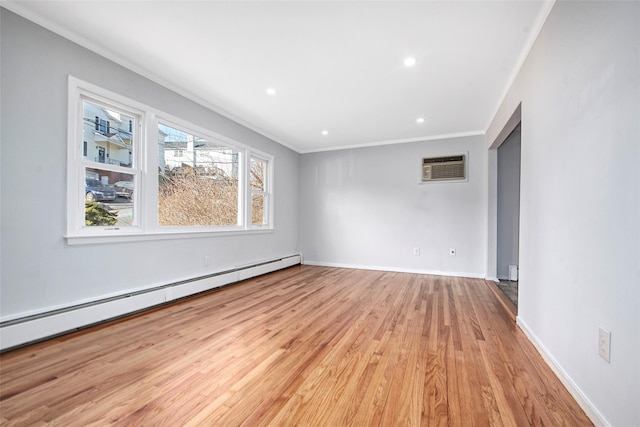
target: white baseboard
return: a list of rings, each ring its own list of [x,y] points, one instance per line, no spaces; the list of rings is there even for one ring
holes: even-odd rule
[[[382,266],[361,265],[325,262],[305,260],[304,259],[303,264],[308,265],[342,268],[367,270],[384,271],[432,275],[454,277],[460,277],[484,279],[484,274],[464,272],[441,271],[437,270],[428,270],[405,268],[401,268]]]
[[[578,386],[545,347],[522,319],[518,316],[516,319],[516,323],[541,355],[543,359],[559,379],[578,404],[585,412],[596,427],[610,427],[611,425],[605,418],[596,408]]]
[[[299,264],[301,260],[300,254],[288,257],[245,267],[204,277],[136,292],[129,291],[117,296],[113,295],[98,297],[91,301],[69,307],[46,310],[35,315],[13,316],[10,321],[4,321],[0,326],[0,347],[1,351],[71,331],[107,320],[129,314],[184,297]]]

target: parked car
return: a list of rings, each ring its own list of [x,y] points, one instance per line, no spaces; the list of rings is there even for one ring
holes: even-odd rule
[[[87,178],[85,181],[85,192],[87,201],[111,201],[115,200],[117,196],[115,190],[107,186],[98,180],[94,179]]]
[[[111,187],[115,190],[118,197],[124,197],[128,199],[132,199],[133,191],[133,181],[121,181],[114,183]]]

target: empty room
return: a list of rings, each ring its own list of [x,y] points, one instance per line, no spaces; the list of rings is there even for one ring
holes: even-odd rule
[[[0,425],[245,426],[640,426],[640,1],[64,1],[3,1],[0,5]]]

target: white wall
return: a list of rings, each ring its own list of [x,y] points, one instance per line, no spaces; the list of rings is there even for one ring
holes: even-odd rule
[[[486,149],[483,135],[460,138],[304,154],[301,160],[301,241],[305,263],[420,272],[462,276],[483,277],[485,273],[486,221]],[[422,157],[468,153],[468,181],[419,184]],[[420,256],[413,256],[413,247],[420,247]],[[456,248],[457,256],[449,256],[449,248]]]
[[[522,103],[522,146],[519,323],[543,352],[581,402],[591,406],[590,414],[599,422],[616,426],[640,426],[640,45],[640,2],[563,2],[555,4],[526,62],[487,132],[487,143],[492,145],[518,104]],[[611,364],[598,357],[598,326],[611,330]]]
[[[0,303],[2,320],[140,288],[171,283],[261,261],[274,259],[298,253],[298,180],[299,154],[261,136],[256,133],[3,9],[1,16],[1,70],[2,128],[1,189],[2,193],[1,220],[2,245]],[[207,128],[275,156],[275,232],[267,234],[73,246],[68,246],[63,237],[65,231],[67,119],[67,79],[69,74]],[[206,254],[211,257],[210,266],[204,267],[203,258]]]

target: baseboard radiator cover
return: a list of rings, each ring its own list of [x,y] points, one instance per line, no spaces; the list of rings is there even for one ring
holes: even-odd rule
[[[0,353],[5,351],[87,327],[109,320],[128,315],[179,299],[275,271],[302,263],[300,254],[287,257],[245,266],[208,275],[138,291],[76,305],[1,322],[0,327]]]

